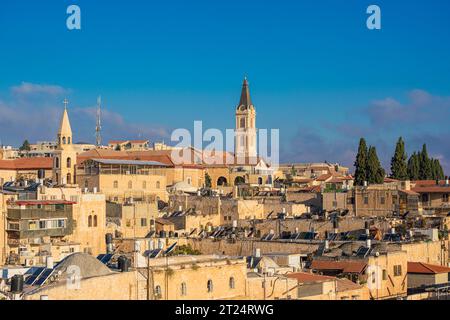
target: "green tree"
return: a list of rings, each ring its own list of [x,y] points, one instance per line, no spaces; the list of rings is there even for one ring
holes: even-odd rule
[[[211,178],[209,174],[207,173],[205,173],[205,186],[206,188],[210,188],[212,187]]]
[[[432,177],[433,180],[440,180],[444,179],[444,172],[439,160],[437,159],[431,159]]]
[[[367,181],[367,163],[368,153],[367,146],[366,142],[364,138],[361,138],[359,144],[358,152],[356,158],[356,160],[354,164],[355,168],[355,182],[354,180],[355,185],[360,186],[364,185],[364,182]]]
[[[424,180],[426,180],[433,179],[432,174],[432,169],[431,160],[428,155],[426,144],[424,144],[420,153],[420,162],[419,179]]]
[[[382,167],[377,155],[376,148],[372,146],[370,148],[369,146],[367,165],[367,179],[368,183],[373,184],[380,184],[384,182],[385,172],[385,171]]]
[[[25,140],[22,145],[19,149],[21,151],[30,151],[31,149],[30,144],[28,140]]]
[[[408,161],[408,176],[410,180],[419,180],[420,170],[420,161],[419,156],[415,151],[411,156]]]
[[[391,177],[395,179],[402,180],[407,180],[408,176],[407,153],[406,155],[405,149],[405,145],[403,140],[401,136],[397,142],[395,151],[394,155],[391,160]]]

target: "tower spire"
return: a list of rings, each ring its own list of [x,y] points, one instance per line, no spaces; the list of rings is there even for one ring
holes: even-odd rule
[[[249,84],[246,76],[245,75],[242,87],[241,95],[240,100],[238,107],[239,108],[244,109],[248,109],[253,105],[251,99],[249,87]],[[243,107],[245,108],[240,108]]]

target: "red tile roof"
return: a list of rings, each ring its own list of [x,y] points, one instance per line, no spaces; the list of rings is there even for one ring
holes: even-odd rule
[[[23,206],[42,205],[55,205],[60,204],[71,205],[76,204],[76,202],[61,200],[19,200],[12,203],[19,206]]]
[[[450,186],[431,186],[425,187],[427,186],[423,186],[419,187],[415,187],[410,189],[413,191],[419,193],[450,193]]]
[[[365,269],[367,267],[367,263],[363,262],[343,261],[316,260],[313,260],[310,268],[314,270],[323,270],[323,271],[327,270],[332,271],[333,270],[339,271],[343,273],[362,273]]]
[[[355,283],[347,279],[342,279],[334,277],[328,276],[319,275],[311,273],[301,272],[295,273],[287,274],[287,277],[290,278],[297,279],[299,283],[313,283],[317,282],[336,281],[336,290],[339,292],[350,290],[360,289],[364,287]]]
[[[53,166],[53,159],[48,157],[35,157],[31,158],[22,158],[10,160],[0,160],[0,169],[7,170],[35,170],[42,169],[51,170]]]
[[[331,174],[324,174],[320,176],[315,180],[318,181],[325,181],[333,177],[333,175]]]
[[[408,267],[407,271],[408,273],[417,274],[433,274],[446,273],[450,273],[450,268],[443,266],[428,264],[420,262],[408,262]]]

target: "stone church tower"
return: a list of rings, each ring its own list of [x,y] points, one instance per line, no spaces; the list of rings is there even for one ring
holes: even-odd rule
[[[243,84],[239,105],[237,106],[236,113],[235,147],[235,156],[238,157],[253,158],[257,156],[256,116],[256,112],[251,100],[248,81],[245,77]]]
[[[67,110],[68,101],[65,98],[64,103],[65,106],[57,136],[57,148],[54,153],[53,170],[53,182],[60,186],[76,184],[76,174],[75,170],[77,159],[77,154],[73,147],[72,131],[71,128]]]

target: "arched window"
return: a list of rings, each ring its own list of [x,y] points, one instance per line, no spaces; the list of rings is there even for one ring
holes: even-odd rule
[[[65,144],[66,144],[66,137],[63,137],[62,139],[62,143]]]
[[[113,184],[113,188],[117,189],[118,187],[118,181],[114,181]]]
[[[92,227],[92,215],[89,215],[88,220],[88,227]]]
[[[59,168],[59,157],[55,157],[55,168]]]
[[[229,282],[229,288],[231,289],[235,289],[235,281],[234,277],[230,277]]]
[[[71,168],[71,158],[69,158],[71,157],[67,158],[67,168]]]
[[[155,288],[155,294],[156,298],[157,298],[161,297],[162,293],[161,288],[161,286],[157,285]]]
[[[160,181],[157,181],[156,184],[156,188],[159,189],[160,189]]]
[[[146,189],[147,185],[146,181],[143,181],[142,186],[143,189]]]
[[[263,184],[263,180],[262,177],[259,177],[258,180],[258,184],[261,185]]]
[[[213,292],[213,282],[212,280],[208,280],[207,285],[207,292],[209,293]]]
[[[227,184],[227,179],[224,177],[222,176],[218,178],[217,185],[220,186],[226,186]]]
[[[245,128],[245,118],[241,118],[240,121],[240,128]]]
[[[186,296],[187,294],[187,286],[185,282],[184,281],[181,285],[181,296]]]
[[[69,137],[67,138],[68,144],[71,144],[71,138]]]
[[[131,189],[132,189],[133,185],[132,187],[132,181],[129,181],[128,184],[128,188]]]
[[[98,220],[97,215],[94,215],[93,224],[94,227],[97,227],[98,225]]]
[[[67,179],[66,184],[71,184],[71,175],[69,172],[66,177],[66,181]]]

